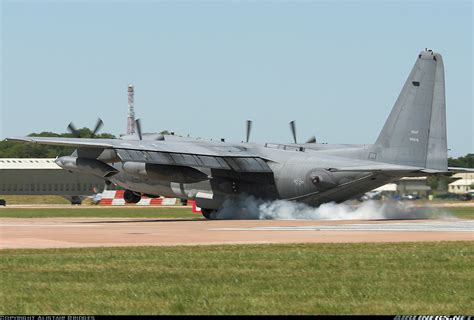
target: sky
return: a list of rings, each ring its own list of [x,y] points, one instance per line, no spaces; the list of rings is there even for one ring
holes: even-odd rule
[[[65,132],[69,122],[73,120],[77,127],[93,127],[99,116],[105,123],[102,131],[118,135],[126,132],[127,102],[127,85],[132,82],[135,87],[135,111],[145,132],[157,132],[167,129],[183,135],[212,139],[225,138],[228,142],[245,140],[245,120],[253,120],[251,142],[293,142],[288,123],[295,119],[298,141],[303,142],[314,134],[319,142],[336,143],[374,143],[420,51],[428,47],[443,55],[446,77],[447,123],[449,156],[456,157],[474,152],[473,103],[473,5],[470,1],[153,1],[1,1],[1,28],[0,139],[42,131]]]

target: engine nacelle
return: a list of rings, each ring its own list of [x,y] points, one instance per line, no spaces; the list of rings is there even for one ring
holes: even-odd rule
[[[181,183],[194,183],[207,180],[209,179],[208,175],[196,169],[190,167],[167,165],[151,164],[149,163],[133,162],[128,161],[123,163],[123,170],[128,173],[137,176],[146,177],[157,180]]]
[[[63,169],[93,174],[102,177],[109,177],[119,172],[118,170],[111,166],[107,164],[96,159],[82,158],[81,157],[63,156],[55,160],[55,163]]]

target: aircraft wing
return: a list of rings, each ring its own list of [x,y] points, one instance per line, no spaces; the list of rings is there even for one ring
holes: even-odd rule
[[[173,141],[169,142],[163,141],[104,139],[64,138],[36,137],[16,137],[6,139],[9,141],[14,141],[53,145],[69,146],[77,148],[85,148],[112,149],[116,152],[118,157],[124,162],[128,161],[176,166],[182,166],[199,167],[237,171],[238,172],[272,172],[266,161],[257,155],[251,153],[244,146],[221,142],[197,141]]]
[[[113,144],[106,142],[113,139],[96,139],[74,138],[62,138],[40,137],[13,137],[5,139],[6,141],[21,142],[35,143],[40,144],[54,145],[75,147],[102,148],[112,148]]]
[[[70,138],[42,137],[14,137],[5,139],[8,141],[26,142],[49,145],[57,145],[81,148],[124,149],[146,151],[156,151],[176,153],[194,154],[198,154],[216,156],[253,156],[243,147],[237,147],[227,143],[203,141],[168,141],[140,140],[103,139]]]

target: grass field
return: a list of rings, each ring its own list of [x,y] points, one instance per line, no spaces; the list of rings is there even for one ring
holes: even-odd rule
[[[445,208],[445,211],[449,213],[458,218],[465,219],[474,219],[474,207],[455,207],[451,208]]]
[[[27,250],[0,250],[1,293],[0,314],[474,314],[474,307],[472,286],[474,279],[472,265],[474,254],[474,242],[442,242],[434,243],[365,244],[270,245],[112,248]]]
[[[117,207],[75,206],[71,206],[71,208],[8,208],[10,207],[0,208],[0,217],[36,218],[55,217],[111,217],[154,218],[197,218],[202,219],[202,214],[193,214],[191,207],[134,207]]]
[[[107,207],[85,206],[72,206],[69,208],[18,208],[0,207],[0,217],[20,217],[24,218],[35,217],[39,218],[42,217],[130,217],[141,218],[145,217],[154,218],[201,218],[201,214],[194,214],[190,207]],[[443,211],[449,213],[455,217],[466,219],[474,219],[474,207],[455,207],[451,208],[442,208]]]
[[[71,204],[67,199],[60,196],[50,195],[0,195],[0,199],[6,200],[7,204]],[[90,202],[90,199],[85,199],[84,202]]]

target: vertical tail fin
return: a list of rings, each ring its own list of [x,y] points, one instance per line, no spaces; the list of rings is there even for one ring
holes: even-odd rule
[[[422,167],[447,171],[447,151],[446,118],[444,68],[441,55],[428,50],[420,53],[414,66],[375,144],[376,157],[377,161]]]

